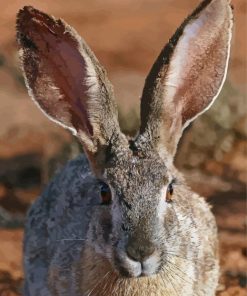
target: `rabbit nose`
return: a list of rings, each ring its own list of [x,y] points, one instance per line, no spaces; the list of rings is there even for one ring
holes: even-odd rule
[[[126,252],[130,259],[140,262],[142,262],[153,254],[155,250],[154,244],[153,244],[147,240],[138,240],[132,237],[131,239],[130,237],[126,248]]]

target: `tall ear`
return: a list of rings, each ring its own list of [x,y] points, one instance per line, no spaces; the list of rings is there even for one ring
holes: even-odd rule
[[[27,87],[31,96],[39,106],[51,119],[72,131],[82,141],[87,152],[93,154],[99,151],[99,147],[108,146],[112,140],[123,136],[120,131],[118,122],[116,105],[114,101],[112,87],[106,76],[105,72],[94,55],[86,44],[78,35],[75,30],[59,19],[55,19],[31,7],[25,7],[17,14],[17,38],[20,50],[22,65]]]
[[[197,8],[181,25],[160,54],[147,77],[144,88],[141,103],[141,122],[140,133],[135,144],[143,149],[157,149],[161,156],[167,153],[174,155],[176,151],[177,144],[181,136],[183,129],[194,119],[210,107],[218,95],[222,87],[225,80],[229,57],[231,36],[232,32],[232,10],[228,0],[204,0]]]

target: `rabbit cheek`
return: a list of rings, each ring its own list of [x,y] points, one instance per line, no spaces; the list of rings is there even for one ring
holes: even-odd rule
[[[120,228],[121,230],[121,226],[123,223],[122,219],[123,214],[120,207],[119,203],[116,200],[116,198],[113,198],[113,201],[111,209],[112,221],[112,227],[113,225],[112,232],[114,241],[119,243],[120,240],[121,242],[121,233]]]
[[[106,209],[98,209],[98,211],[94,212],[94,214],[95,218],[90,226],[88,234],[88,239],[90,243],[95,250],[95,252],[100,254],[104,256],[108,255],[110,251],[111,239],[112,225],[111,221],[111,217],[108,210]],[[94,224],[94,221],[98,221],[101,223],[95,222]]]

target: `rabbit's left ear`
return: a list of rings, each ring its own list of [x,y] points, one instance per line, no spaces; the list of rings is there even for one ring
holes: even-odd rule
[[[219,94],[225,80],[229,57],[231,36],[232,32],[232,10],[228,0],[204,0],[199,6],[181,25],[165,47],[154,64],[146,80],[141,101],[141,122],[140,133],[136,141],[137,146],[141,145],[142,149],[156,149],[161,155],[167,152],[174,155],[176,151],[176,147],[184,128],[199,115],[209,108]]]

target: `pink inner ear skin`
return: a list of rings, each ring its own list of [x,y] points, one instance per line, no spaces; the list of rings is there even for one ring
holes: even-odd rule
[[[182,121],[183,125],[192,120],[206,110],[214,101],[218,95],[225,79],[229,57],[232,22],[232,14],[231,9],[226,0],[218,0],[216,1],[204,1],[208,6],[201,11],[196,18],[191,18],[184,28],[175,48],[169,63],[169,68],[166,75],[167,89],[174,104],[182,104]],[[171,85],[176,87],[169,87]]]
[[[89,116],[87,110],[87,93],[89,88],[86,84],[87,78],[87,66],[85,60],[79,50],[79,44],[72,32],[61,20],[56,21],[46,15],[39,12],[33,9],[23,10],[19,24],[19,30],[36,46],[32,48],[24,48],[24,53],[26,49],[26,62],[24,57],[24,62],[28,63],[28,57],[32,55],[36,61],[38,69],[30,75],[34,76],[29,78],[27,73],[27,79],[30,86],[34,93],[36,99],[48,115],[60,121],[59,114],[59,108],[71,116],[71,124],[77,131],[82,130],[91,136],[93,135],[93,128],[89,121]],[[40,91],[39,84],[44,77],[49,77],[50,87],[54,87],[58,89],[60,94],[59,101],[54,98],[54,102],[48,102],[44,98],[46,94],[39,95]],[[47,95],[48,100],[52,100],[51,96]]]
[[[227,69],[226,68],[227,58],[228,52],[222,41],[222,36],[224,36],[224,32],[219,32],[217,38],[215,38],[215,42],[209,45],[204,52],[198,52],[196,48],[197,44],[191,46],[190,52],[196,55],[198,59],[195,59],[189,55],[187,65],[184,69],[184,76],[182,77],[183,83],[180,88],[178,88],[175,98],[174,103],[178,105],[180,100],[182,105],[182,125],[191,120],[209,107],[213,103],[217,96],[224,80],[224,76]],[[187,70],[188,74],[186,75]]]

